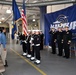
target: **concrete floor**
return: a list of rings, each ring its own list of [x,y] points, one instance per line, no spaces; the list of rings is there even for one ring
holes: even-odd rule
[[[5,72],[4,75],[76,75],[76,58],[65,59],[65,58],[57,56],[56,54],[54,55],[49,52],[51,51],[46,49],[41,51],[41,64],[40,65],[36,65],[32,62],[32,63],[34,66],[31,65],[25,61],[26,58],[27,61],[31,62],[30,60],[25,57],[24,56],[25,59],[22,59],[22,58],[15,53],[9,48],[11,48],[17,52],[21,55],[22,54],[22,50],[21,45],[17,44],[7,44],[8,55],[7,56],[8,63],[8,67],[7,67]],[[40,72],[41,70],[41,74]],[[35,67],[37,68],[34,68]]]

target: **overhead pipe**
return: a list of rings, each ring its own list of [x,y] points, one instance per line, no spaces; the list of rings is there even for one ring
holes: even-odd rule
[[[32,3],[26,4],[29,6],[42,6],[53,5],[64,4],[71,3],[75,3],[76,1],[76,0],[64,0],[62,1],[48,1],[44,2]]]
[[[71,3],[75,3],[76,1],[76,0],[65,0],[61,1],[47,1],[43,2],[31,3],[26,3],[26,7],[35,7],[38,6],[36,7],[42,6],[53,5],[64,4]],[[12,5],[12,1],[0,1],[0,4],[5,5]],[[23,5],[22,2],[17,2],[18,6],[22,6]]]
[[[10,18],[12,17],[13,13],[11,13],[8,18],[7,18],[2,22],[5,22]]]

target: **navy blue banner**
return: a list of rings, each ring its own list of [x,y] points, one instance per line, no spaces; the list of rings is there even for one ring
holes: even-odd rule
[[[69,25],[69,29],[72,30],[73,35],[75,36],[76,34],[76,5],[72,5],[74,6],[71,6],[67,8],[63,9],[59,11],[57,11],[53,13],[46,14],[44,15],[45,25],[45,45],[48,45],[50,41],[50,35],[49,33],[50,29],[51,24],[52,25],[56,26],[54,27],[57,28],[59,23],[63,26],[67,25],[65,24]],[[75,41],[76,39],[75,37],[74,37],[73,38]]]

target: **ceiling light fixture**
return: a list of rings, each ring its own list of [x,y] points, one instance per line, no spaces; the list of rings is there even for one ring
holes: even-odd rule
[[[0,23],[1,25],[1,20]]]
[[[3,21],[5,18],[2,18]]]
[[[36,3],[38,1],[33,1],[33,3]]]
[[[6,10],[6,13],[10,14],[11,12],[11,10]]]
[[[35,19],[33,19],[33,22],[35,22]]]

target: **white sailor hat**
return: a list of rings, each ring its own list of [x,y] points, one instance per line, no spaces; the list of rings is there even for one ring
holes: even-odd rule
[[[31,30],[28,30],[28,32],[31,32]]]
[[[65,25],[62,25],[62,28],[65,28]]]
[[[60,24],[60,22],[58,21],[56,21],[52,23],[56,24]]]
[[[54,25],[51,25],[50,29],[51,28],[55,28]]]
[[[62,25],[58,25],[58,28],[62,28]]]
[[[41,30],[35,29],[37,30],[32,30],[35,32],[39,32]]]
[[[69,25],[65,25],[65,27],[69,28]]]

